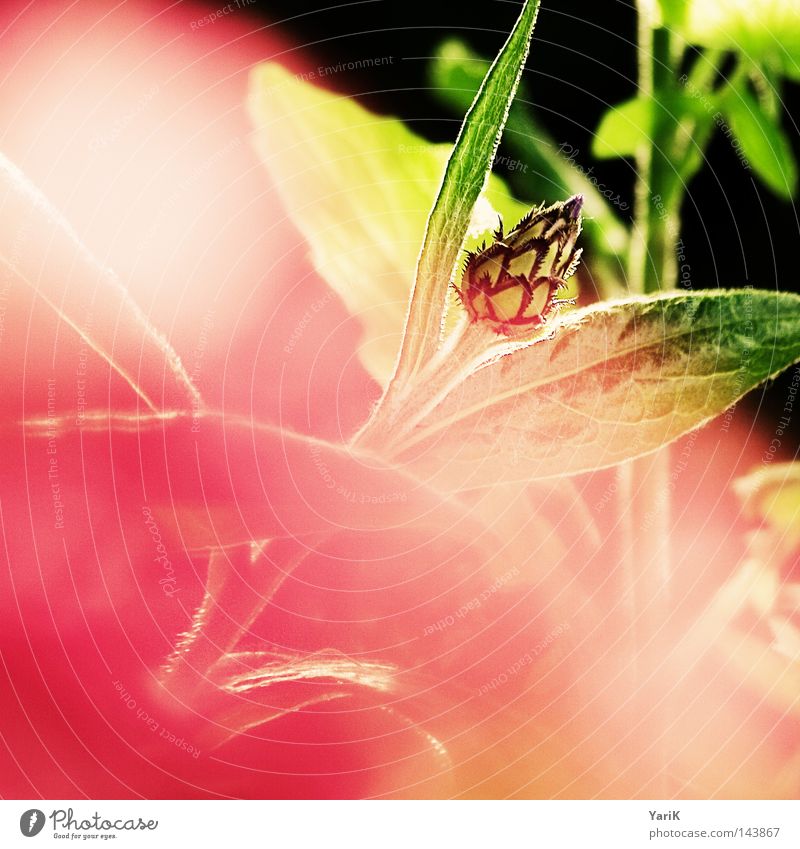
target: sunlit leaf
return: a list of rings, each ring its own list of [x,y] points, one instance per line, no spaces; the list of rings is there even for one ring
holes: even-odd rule
[[[789,141],[781,127],[764,114],[757,100],[745,90],[738,90],[729,94],[722,102],[723,111],[750,164],[763,182],[777,194],[787,199],[793,196],[797,181],[797,168]]]
[[[777,64],[789,75],[796,77],[800,74],[800,18],[795,0],[689,0],[686,23],[686,35],[691,42],[723,49],[739,50],[754,60],[768,60]]]
[[[606,467],[657,449],[718,414],[753,387],[800,359],[800,297],[792,294],[740,291],[676,294],[599,304],[574,312],[555,323],[552,337],[485,364],[442,400],[396,447],[396,453],[410,464],[431,474],[440,486],[464,488],[506,481],[566,475]]]
[[[714,102],[711,94],[702,102],[683,91],[658,91],[653,101],[640,97],[630,99],[610,108],[603,116],[593,139],[592,154],[598,158],[633,157],[640,146],[652,144],[652,128],[654,120],[664,119],[669,127],[675,127],[676,141],[684,147],[692,145],[692,137],[698,126],[706,126],[711,120],[709,105]]]
[[[398,120],[374,115],[352,99],[338,96],[305,82],[274,63],[256,67],[251,80],[250,111],[257,128],[257,144],[293,222],[308,241],[316,269],[343,300],[350,313],[359,317],[365,333],[359,356],[367,371],[385,385],[396,362],[425,224],[451,148],[443,144],[432,144],[414,133]],[[493,176],[475,216],[476,227],[466,247],[475,247],[488,230],[497,228],[496,210],[506,222],[517,222],[529,209],[512,198],[502,180]]]
[[[681,29],[684,24],[688,10],[689,0],[658,0],[658,4],[660,15],[661,24],[672,29],[674,28]]]
[[[603,116],[593,139],[592,146],[592,154],[600,159],[619,157],[634,156],[638,147],[642,144],[650,142],[650,131],[652,122],[651,103],[645,99],[636,97],[610,108]]]

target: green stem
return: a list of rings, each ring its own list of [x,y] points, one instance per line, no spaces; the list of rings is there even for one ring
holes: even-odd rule
[[[676,245],[680,227],[679,213],[682,184],[673,161],[676,123],[662,95],[675,86],[670,34],[666,28],[656,28],[651,3],[639,0],[639,95],[651,101],[652,123],[649,142],[641,146],[636,158],[635,216],[630,255],[629,284],[633,292],[650,293],[673,288],[677,281]],[[651,667],[648,659],[661,639],[670,612],[669,589],[671,567],[669,553],[670,507],[668,498],[669,448],[663,448],[655,454],[626,463],[620,470],[620,492],[625,500],[622,504],[623,548],[627,599],[632,637],[635,642],[634,667],[641,686],[643,670]],[[670,720],[669,709],[659,711],[657,736],[660,740],[660,777],[662,795],[668,796],[666,735]]]
[[[682,186],[674,165],[674,150],[676,123],[669,107],[661,99],[674,85],[669,63],[670,46],[668,29],[660,28],[651,33],[652,70],[650,77],[652,88],[645,94],[652,102],[651,142],[646,156],[642,156],[642,168],[639,172],[647,181],[645,190],[641,194],[647,194],[646,225],[642,233],[645,243],[641,281],[642,289],[646,294],[674,288],[677,278],[677,268],[675,250],[680,226],[679,215],[679,200]]]

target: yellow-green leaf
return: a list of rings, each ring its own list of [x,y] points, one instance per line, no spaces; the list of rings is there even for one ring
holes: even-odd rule
[[[427,219],[451,148],[447,145],[431,144],[408,129],[401,121],[375,115],[350,98],[339,96],[310,84],[275,64],[257,66],[252,75],[249,101],[250,113],[257,129],[257,145],[281,195],[291,219],[309,243],[315,268],[363,325],[363,341],[359,354],[364,367],[383,385],[391,375],[400,345],[408,302]],[[476,245],[488,230],[497,227],[496,210],[508,222],[517,222],[529,209],[512,198],[502,180],[493,176],[472,218],[476,226],[468,247]]]
[[[797,181],[797,168],[789,141],[780,126],[766,115],[757,100],[745,90],[740,89],[729,93],[723,100],[722,107],[732,130],[750,164],[761,180],[779,196],[789,199],[793,196]]]
[[[755,61],[765,61],[776,64],[788,75],[797,77],[800,72],[800,17],[796,0],[689,0],[685,26],[686,36],[692,42],[722,49],[740,51]]]
[[[595,134],[592,144],[592,154],[599,159],[619,157],[634,156],[639,145],[650,142],[650,131],[652,123],[652,111],[650,102],[644,98],[636,97],[612,107],[605,113]]]
[[[688,9],[688,0],[658,0],[661,24],[670,28],[680,28],[684,25]]]

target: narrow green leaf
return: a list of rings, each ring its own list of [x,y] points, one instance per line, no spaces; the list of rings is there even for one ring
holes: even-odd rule
[[[638,147],[642,144],[650,142],[650,132],[652,124],[652,111],[650,102],[643,98],[636,97],[610,108],[603,116],[594,137],[592,144],[592,154],[599,159],[634,156]]]
[[[568,314],[554,326],[552,338],[514,351],[478,369],[429,414],[396,449],[397,456],[431,477],[440,488],[459,489],[572,474],[606,467],[654,451],[723,412],[743,394],[800,359],[800,296],[747,290],[673,294],[602,303]]]
[[[448,290],[469,225],[473,208],[486,183],[526,58],[539,7],[539,0],[526,0],[514,29],[488,72],[472,106],[466,116],[446,168],[438,195],[430,215],[421,252],[395,380],[401,388],[438,347],[447,303]]]
[[[584,221],[583,236],[588,247],[586,260],[591,264],[600,257],[607,262],[606,276],[615,276],[626,261],[628,246],[628,235],[625,227],[613,211],[612,204],[624,212],[630,207],[616,192],[604,185],[579,165],[579,151],[569,144],[558,145],[521,101],[527,99],[523,81],[509,115],[503,142],[516,158],[502,164],[515,175],[518,183],[533,201],[552,203],[576,194],[584,194],[587,217]],[[436,97],[460,115],[470,106],[490,63],[475,53],[463,42],[457,39],[448,39],[437,48],[429,68],[430,82]]]
[[[739,89],[728,94],[722,102],[722,108],[732,131],[749,163],[762,181],[779,196],[789,199],[793,196],[797,181],[797,167],[790,144],[782,128],[765,114],[757,100],[745,90]]]
[[[685,180],[689,179],[704,161],[702,140],[709,134],[713,125],[712,115],[716,107],[715,95],[691,96],[699,89],[691,88],[687,90],[659,90],[652,101],[639,97],[628,100],[608,110],[602,118],[593,141],[592,152],[597,158],[634,157],[640,144],[653,145],[653,125],[655,121],[664,122],[667,127],[674,128],[675,159],[671,162]]]
[[[685,30],[686,37],[692,42],[726,50],[736,50],[748,57],[780,66],[787,75],[796,77],[800,63],[800,18],[796,0],[715,0],[689,0]]]
[[[428,216],[451,146],[432,143],[410,131],[400,120],[376,116],[353,100],[322,89],[272,63],[258,66],[251,75],[249,110],[256,129],[257,146],[292,220],[309,243],[315,268],[363,325],[363,338],[359,353],[363,366],[384,386],[393,372],[400,346],[416,266]],[[484,232],[477,221],[470,248],[475,248],[486,231],[496,229],[498,212],[507,224],[516,223],[530,208],[514,200],[502,179],[493,176],[486,187],[485,203],[479,206]]]

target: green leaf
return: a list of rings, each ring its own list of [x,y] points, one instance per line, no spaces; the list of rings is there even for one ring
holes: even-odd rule
[[[517,158],[507,165],[514,172],[518,182],[533,200],[552,203],[576,194],[584,194],[587,217],[584,221],[583,236],[590,249],[583,261],[591,264],[602,258],[607,264],[602,276],[614,278],[626,261],[629,240],[626,229],[612,209],[613,202],[623,213],[629,205],[616,193],[605,186],[598,187],[598,179],[586,173],[576,160],[580,153],[568,144],[558,145],[521,101],[528,100],[523,81],[509,115],[503,142]],[[458,39],[448,39],[437,48],[429,68],[430,84],[435,95],[460,115],[469,107],[490,64]],[[599,280],[601,284],[611,285],[612,281]]]
[[[655,122],[663,122],[666,129],[675,131],[671,162],[676,171],[672,176],[677,178],[678,174],[687,182],[704,161],[703,151],[705,142],[713,127],[713,115],[717,106],[716,97],[710,93],[706,94],[693,85],[684,90],[663,89],[656,92],[653,100],[636,97],[617,105],[605,113],[594,137],[592,151],[597,158],[634,157],[640,145],[653,145],[653,136],[659,133],[653,129]]]
[[[689,0],[658,0],[661,22],[665,26],[674,29],[680,30],[684,26],[688,10]]]
[[[309,243],[315,268],[342,299],[350,313],[359,317],[364,331],[359,356],[370,374],[384,386],[392,373],[400,346],[418,256],[428,216],[451,146],[432,144],[409,130],[400,120],[373,115],[354,100],[328,92],[272,63],[256,67],[251,78],[249,109],[257,130],[257,145],[292,220]],[[518,221],[529,209],[512,198],[503,180],[492,176],[477,211],[475,234],[466,247],[476,247],[481,235],[477,218],[481,218],[485,230],[497,228],[496,210],[506,223]]]
[[[421,252],[399,360],[395,374],[396,383],[401,389],[438,348],[447,304],[448,290],[469,225],[473,209],[486,183],[526,58],[539,7],[539,0],[526,0],[514,29],[489,70],[471,108],[466,116],[447,165],[438,195],[430,214]]]
[[[768,61],[781,67],[784,73],[795,78],[800,74],[800,16],[795,0],[689,0],[685,32],[691,42],[726,50],[736,50],[756,61]]]
[[[749,390],[800,359],[800,297],[793,294],[744,291],[719,291],[664,295],[601,303],[569,314],[555,324],[551,338],[520,349],[510,344],[504,355],[476,370],[424,418],[395,450],[396,455],[444,489],[460,489],[579,473],[609,466],[653,451],[718,415]]]
[[[740,143],[747,160],[761,180],[773,191],[780,196],[789,199],[793,196],[797,181],[797,168],[789,141],[781,127],[764,113],[758,101],[745,90],[740,89],[729,93],[722,101],[722,108],[733,133]]]
[[[800,82],[800,57],[792,56],[794,57],[785,57],[781,67],[785,75],[792,80],[796,82]]]
[[[621,157],[631,157],[635,155],[638,147],[643,144],[649,144],[652,124],[652,109],[650,101],[638,96],[609,109],[602,118],[592,142],[592,152],[595,157],[602,159]]]

